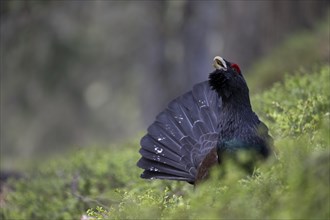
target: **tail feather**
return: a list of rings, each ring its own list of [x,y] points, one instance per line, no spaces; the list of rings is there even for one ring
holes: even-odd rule
[[[199,120],[198,120],[194,122],[193,129],[193,133],[195,138],[198,139],[204,134],[208,133],[210,129],[206,127],[206,125],[203,121]]]
[[[209,127],[208,129],[213,132],[215,132],[217,131],[217,127],[216,120],[217,122],[217,117],[213,116],[209,106],[204,106],[200,108],[200,118],[205,124],[209,125]]]
[[[193,120],[190,115],[189,110],[185,107],[181,105],[180,104],[178,98],[170,103],[167,110],[166,109],[166,113],[170,115],[170,117],[174,118],[178,123],[179,124],[178,129],[185,133],[184,134],[184,135],[191,136],[193,136],[192,129],[194,121]]]
[[[161,113],[156,117],[156,124],[161,126],[163,127],[162,129],[169,133],[172,137],[174,139],[179,142],[181,136],[182,137],[184,135],[182,132],[180,124],[175,117],[172,116],[165,111]],[[150,128],[152,126],[151,124]],[[149,127],[148,131],[150,129]]]
[[[219,122],[218,118],[220,111],[221,101],[218,97],[217,93],[210,89],[209,83],[201,83],[196,85],[195,85],[192,91],[193,96],[200,109],[200,115],[203,120],[206,124],[210,125],[210,127],[214,132],[217,131],[217,127]]]
[[[185,136],[181,138],[180,143],[182,144],[182,148],[190,149],[194,148],[192,147],[198,142],[195,140],[190,136]],[[187,147],[184,147],[185,146]]]
[[[146,149],[145,150],[160,156],[170,159],[174,161],[179,161],[181,160],[181,156],[176,152],[174,152],[158,141],[157,141],[150,137],[150,133],[142,138],[140,144],[142,147],[142,149]]]
[[[186,168],[184,164],[180,163],[177,162],[167,158],[163,156],[158,155],[151,152],[147,151],[144,149],[140,149],[140,154],[143,155],[144,158],[157,162],[163,163],[178,169],[182,171],[186,171]]]
[[[183,171],[180,170],[168,165],[160,163],[155,163],[152,161],[145,158],[141,158],[138,162],[137,166],[138,165],[141,168],[151,171],[156,172],[169,174],[182,177],[190,178],[195,177],[190,174],[190,173]],[[152,166],[149,165],[152,164]]]
[[[192,129],[196,121],[200,120],[199,114],[200,108],[199,110],[197,103],[196,105],[196,101],[192,95],[191,91],[190,93],[183,94],[179,99],[180,103],[182,106],[186,111],[186,113],[190,120],[191,124],[192,125],[188,128]]]
[[[141,175],[142,178],[147,179],[156,179],[154,178],[160,179],[177,180],[185,181],[189,182],[193,182],[194,180],[193,178],[189,178],[185,177],[177,176],[164,173],[151,171],[147,170],[145,170]]]
[[[221,109],[221,101],[215,92],[210,88],[209,83],[206,81],[194,86],[193,90],[181,96],[170,102],[167,108],[157,116],[155,121],[148,129],[148,134],[143,137],[140,142],[142,149],[139,151],[142,156],[137,165],[145,170],[141,176],[143,178],[174,179],[194,182],[197,174],[198,167],[205,156],[216,146],[218,134],[217,133],[219,121],[218,116]]]

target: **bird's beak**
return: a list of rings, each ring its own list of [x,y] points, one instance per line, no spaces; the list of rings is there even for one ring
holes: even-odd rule
[[[226,63],[222,57],[218,56],[216,56],[213,61],[214,61],[213,64],[214,68],[218,70],[223,69],[227,70],[225,69],[227,69]]]

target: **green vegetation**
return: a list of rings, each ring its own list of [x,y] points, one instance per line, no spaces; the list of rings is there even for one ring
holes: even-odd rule
[[[252,175],[246,173],[231,160],[226,161],[225,166],[214,168],[210,179],[196,188],[184,182],[154,180],[150,181],[139,179],[141,170],[134,165],[138,159],[139,139],[132,140],[132,142],[106,148],[88,148],[75,151],[66,158],[58,158],[41,164],[23,180],[8,182],[12,189],[5,189],[5,199],[1,203],[0,219],[79,219],[83,215],[98,219],[121,219],[174,218],[179,219],[210,218],[293,219],[330,219],[329,171],[330,163],[329,145],[330,123],[330,66],[325,66],[315,73],[290,75],[286,77],[283,83],[279,83],[263,94],[252,97],[252,103],[255,110],[269,127],[275,139],[275,156],[266,162],[257,165]],[[245,155],[239,155],[243,159]]]
[[[270,87],[275,82],[284,80],[284,75],[293,73],[300,69],[299,73],[308,73],[319,70],[317,66],[328,65],[330,60],[329,53],[330,55],[329,38],[329,19],[324,19],[326,20],[319,24],[311,31],[300,31],[295,34],[291,34],[287,39],[282,42],[270,53],[259,60],[257,60],[249,70],[247,74],[247,80],[253,94]],[[329,18],[330,12],[325,17]]]

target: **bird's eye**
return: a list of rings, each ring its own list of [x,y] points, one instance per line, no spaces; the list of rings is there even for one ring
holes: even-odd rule
[[[231,68],[236,72],[239,74],[241,74],[241,71],[238,65],[236,64],[231,64]]]

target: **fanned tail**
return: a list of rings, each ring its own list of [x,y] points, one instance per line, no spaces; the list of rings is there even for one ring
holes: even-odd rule
[[[221,101],[215,91],[210,88],[208,81],[205,81],[194,86],[192,90],[170,102],[167,108],[157,116],[155,122],[149,126],[147,134],[140,141],[141,148],[139,152],[143,157],[138,161],[137,165],[144,170],[140,177],[148,179],[163,179],[180,180],[194,183],[196,179],[198,167],[203,159],[216,145],[218,137],[218,128],[219,120],[218,116],[221,108]]]

